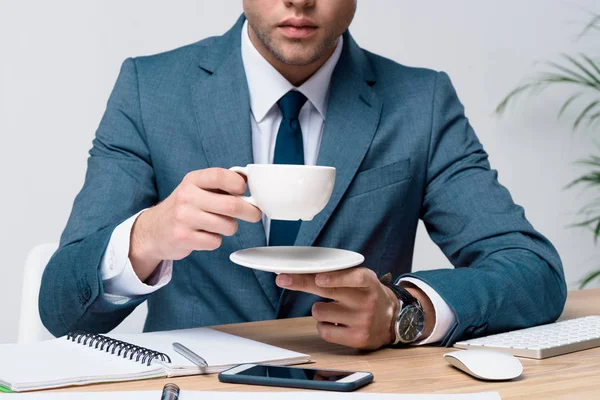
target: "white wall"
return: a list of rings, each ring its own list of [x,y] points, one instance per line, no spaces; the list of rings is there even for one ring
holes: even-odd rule
[[[169,2],[157,0],[53,0],[0,0],[0,254],[3,260],[0,264],[0,343],[16,340],[22,269],[28,249],[37,243],[57,240],[64,226],[74,197],[82,184],[87,153],[121,63],[126,57],[156,53],[223,32],[231,26],[241,11],[241,0],[184,0]],[[590,232],[566,228],[589,195],[576,190],[564,191],[563,187],[582,170],[571,163],[592,151],[589,131],[571,135],[567,123],[556,122],[555,115],[564,91],[551,91],[540,100],[522,102],[505,118],[500,120],[493,116],[494,107],[502,97],[533,69],[534,61],[555,57],[561,52],[592,48],[592,40],[573,42],[580,25],[588,16],[582,9],[594,9],[595,0],[563,1],[531,0],[455,0],[451,1],[361,0],[351,31],[362,46],[403,63],[444,70],[450,74],[472,122],[491,157],[492,164],[500,173],[500,179],[511,191],[516,201],[525,207],[529,220],[553,241],[562,255],[569,283],[574,287],[583,274],[599,266],[594,260],[597,253]],[[442,255],[421,230],[415,260],[417,269],[449,266]]]

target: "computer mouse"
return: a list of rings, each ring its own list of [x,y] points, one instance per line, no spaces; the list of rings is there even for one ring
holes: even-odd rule
[[[499,351],[480,349],[469,349],[456,351],[444,354],[445,360],[452,365],[462,371],[479,379],[496,381],[513,379],[521,375],[523,371],[523,367],[520,361],[511,354]]]

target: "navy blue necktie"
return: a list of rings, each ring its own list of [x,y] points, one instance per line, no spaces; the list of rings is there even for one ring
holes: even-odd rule
[[[304,165],[303,136],[298,118],[300,111],[307,99],[303,94],[297,91],[289,91],[277,102],[283,117],[277,134],[273,164],[287,164]],[[301,221],[290,221],[272,220],[270,225],[269,246],[293,246],[301,223]]]

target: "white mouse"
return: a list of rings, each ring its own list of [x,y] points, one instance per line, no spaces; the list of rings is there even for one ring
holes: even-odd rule
[[[508,380],[516,378],[522,374],[523,368],[521,362],[512,355],[507,353],[493,350],[474,349],[456,351],[444,354],[444,357],[447,362],[466,373],[482,380]]]

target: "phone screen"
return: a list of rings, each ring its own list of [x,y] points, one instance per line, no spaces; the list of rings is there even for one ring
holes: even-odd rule
[[[337,381],[353,374],[354,372],[335,371],[297,368],[293,368],[257,365],[238,373],[238,375],[245,375],[286,379],[293,379],[309,381]]]

